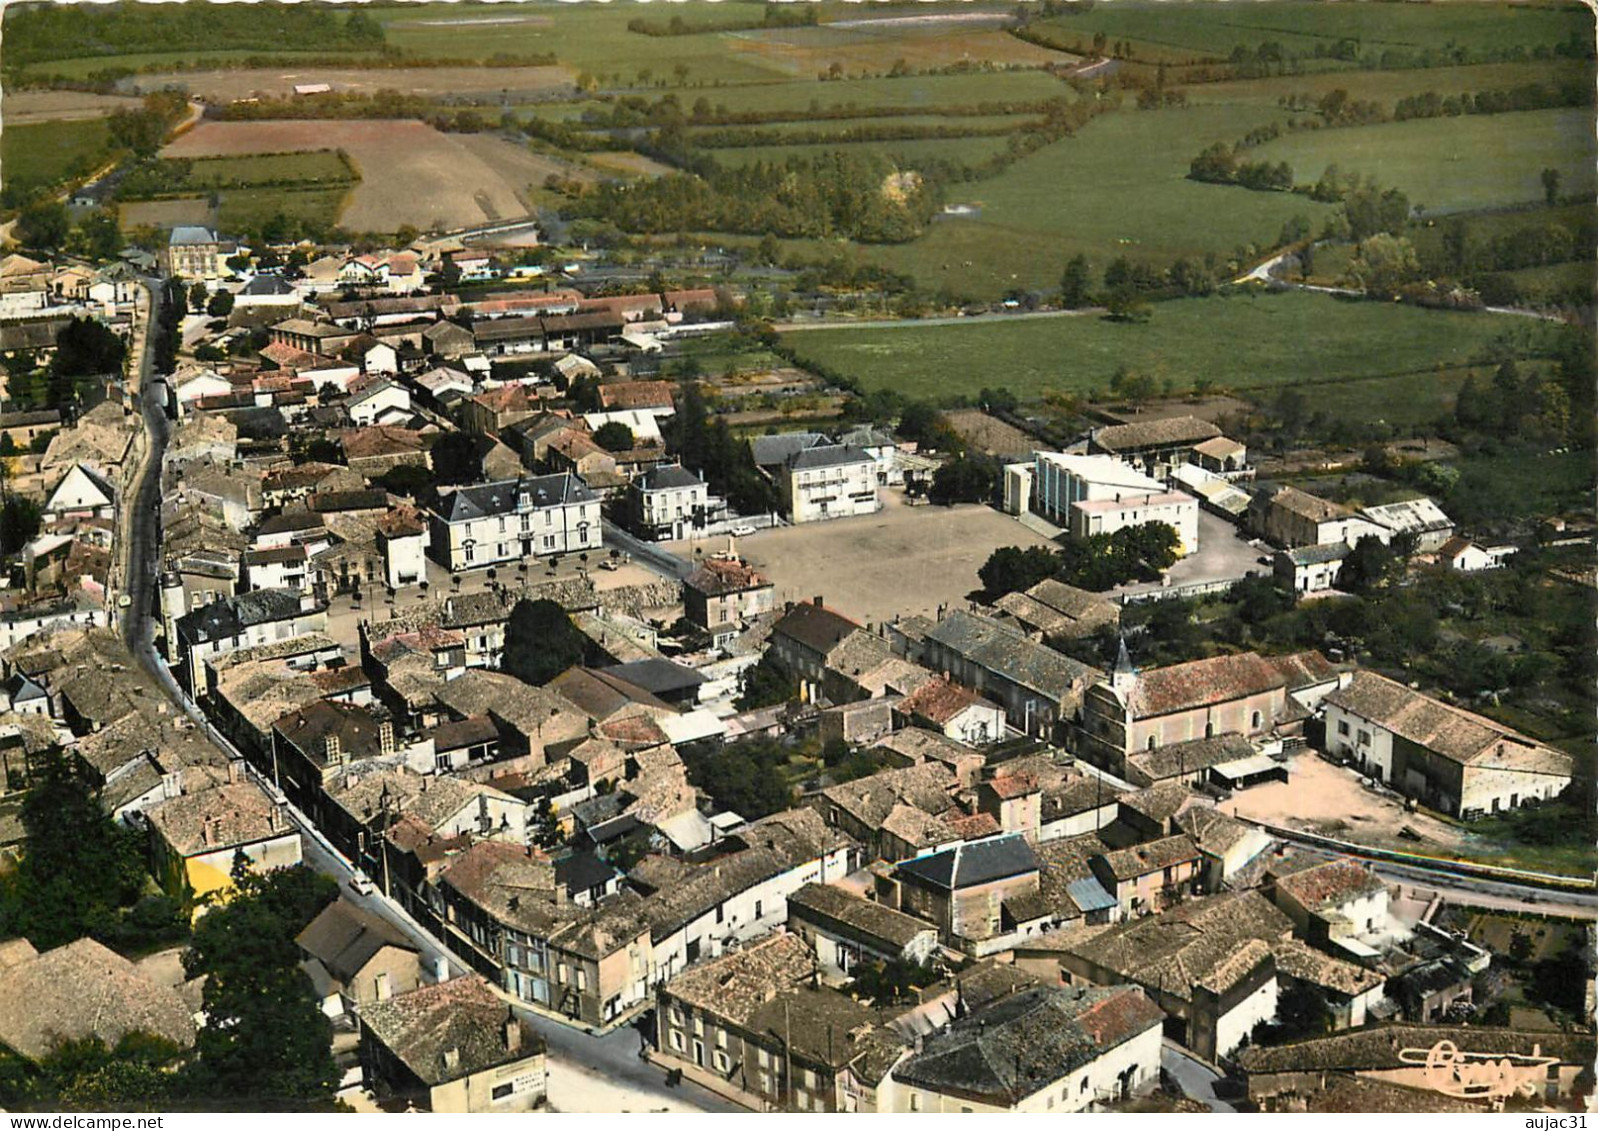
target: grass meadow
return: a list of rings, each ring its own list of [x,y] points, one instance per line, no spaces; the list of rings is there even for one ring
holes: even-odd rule
[[[0,173],[7,184],[53,185],[91,171],[105,153],[109,139],[107,124],[103,117],[10,126],[0,132]]]
[[[1119,365],[1184,390],[1205,379],[1217,388],[1256,394],[1287,386],[1316,387],[1315,398],[1346,399],[1351,411],[1377,389],[1344,390],[1350,382],[1384,382],[1379,399],[1396,406],[1412,395],[1442,405],[1463,379],[1452,372],[1479,360],[1484,347],[1506,330],[1524,331],[1522,318],[1425,310],[1407,306],[1344,300],[1314,294],[1249,292],[1159,304],[1146,324],[1118,323],[1093,315],[1017,320],[994,316],[951,325],[892,328],[846,328],[789,332],[784,341],[804,360],[856,379],[867,389],[890,388],[910,396],[942,401],[973,395],[982,387],[1006,386],[1024,400],[1036,400],[1049,391],[1084,393],[1105,389]]]

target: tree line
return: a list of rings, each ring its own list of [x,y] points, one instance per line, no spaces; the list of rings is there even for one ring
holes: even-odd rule
[[[703,163],[697,173],[677,173],[638,183],[607,182],[569,198],[565,210],[572,217],[604,220],[628,232],[717,231],[796,238],[847,238],[866,243],[902,243],[923,234],[939,204],[939,193],[925,177],[901,171],[885,156],[833,153],[729,168]]]

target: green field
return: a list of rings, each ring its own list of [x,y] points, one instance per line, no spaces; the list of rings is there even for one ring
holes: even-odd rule
[[[759,162],[781,163],[793,157],[810,158],[836,152],[866,152],[888,154],[901,163],[912,165],[932,160],[941,160],[959,163],[977,163],[1005,150],[1008,144],[1005,136],[979,136],[975,137],[920,139],[863,142],[840,144],[805,144],[720,148],[707,151],[717,163],[729,167],[738,167]]]
[[[105,119],[91,119],[10,126],[0,132],[0,177],[7,186],[52,186],[93,171],[105,154],[109,138]]]
[[[896,78],[872,78],[822,82],[812,79],[723,88],[704,92],[709,101],[740,111],[805,113],[837,107],[872,107],[889,111],[1000,102],[1023,102],[1073,96],[1071,88],[1044,72],[1025,70],[983,74],[913,75]]]
[[[1592,81],[1592,64],[1570,60],[1532,62],[1483,64],[1456,67],[1382,71],[1337,71],[1211,83],[1193,83],[1182,86],[1190,102],[1219,102],[1276,106],[1282,93],[1305,94],[1317,99],[1337,89],[1346,90],[1357,100],[1378,102],[1389,114],[1399,99],[1435,92],[1443,96],[1467,92],[1510,89],[1525,85],[1558,86],[1568,82]],[[1301,111],[1292,116],[1305,117],[1314,115]]]
[[[342,188],[287,191],[280,189],[245,189],[225,190],[220,194],[219,225],[228,231],[253,230],[280,212],[290,219],[303,219],[310,222],[331,226],[336,223],[347,190]]]
[[[331,150],[315,152],[247,155],[192,159],[164,159],[147,172],[139,169],[124,184],[122,198],[130,200],[166,196],[188,196],[214,189],[238,189],[256,187],[269,187],[281,190],[350,184],[357,179],[344,159]]]
[[[461,4],[442,9],[399,7],[376,12],[389,44],[414,55],[486,60],[501,54],[527,55],[553,53],[565,64],[594,75],[606,87],[652,86],[658,81],[680,86],[673,69],[679,65],[687,67],[688,85],[782,80],[783,71],[755,54],[734,54],[717,34],[653,37],[627,31],[626,22],[633,17],[664,21],[677,14],[686,20],[758,19],[763,10],[759,5],[725,3],[716,5],[680,4],[668,12],[635,5],[613,10],[609,5],[518,6]],[[651,73],[647,82],[639,76],[644,70]]]
[[[805,360],[857,380],[866,388],[891,388],[910,396],[942,400],[973,395],[982,387],[1006,386],[1028,401],[1049,390],[1080,393],[1103,388],[1121,365],[1184,389],[1205,378],[1219,388],[1247,391],[1401,377],[1430,388],[1438,373],[1473,362],[1492,339],[1509,328],[1524,332],[1524,320],[1510,317],[1422,310],[1399,305],[1339,300],[1316,294],[1245,294],[1160,304],[1146,325],[1118,324],[1093,315],[1027,319],[996,316],[948,326],[809,330],[788,333],[783,340]]]
[[[1488,4],[1334,4],[1283,0],[1267,4],[1218,3],[1212,0],[1182,4],[1156,4],[1121,1],[1039,22],[1066,36],[1088,40],[1101,31],[1112,41],[1125,38],[1186,53],[1195,58],[1226,59],[1237,45],[1253,49],[1265,42],[1279,43],[1287,54],[1313,55],[1318,47],[1325,53],[1344,40],[1356,41],[1361,58],[1393,50],[1415,52],[1430,48],[1440,52],[1450,45],[1471,57],[1509,50],[1549,50],[1573,37],[1591,44],[1592,18],[1579,6]]]
[[[1542,200],[1541,170],[1550,166],[1561,171],[1561,194],[1591,196],[1595,189],[1594,164],[1597,155],[1590,111],[1567,109],[1493,115],[1419,120],[1346,129],[1313,131],[1286,135],[1252,151],[1251,159],[1290,163],[1299,183],[1312,183],[1328,165],[1336,164],[1343,172],[1369,173],[1382,185],[1398,187],[1429,213],[1452,212]]]
[[[1027,122],[1037,120],[1038,115],[963,115],[907,114],[848,118],[795,120],[747,126],[741,125],[724,126],[716,125],[691,127],[688,132],[691,138],[724,133],[751,135],[776,135],[781,141],[808,134],[842,135],[852,131],[891,130],[902,128],[931,129],[968,132],[974,134],[984,131],[1012,131]],[[718,148],[740,148],[733,146],[719,146]]]
[[[297,52],[292,46],[281,46],[269,49],[231,50],[198,49],[91,56],[50,61],[27,69],[23,76],[31,79],[41,75],[59,75],[69,79],[82,80],[107,69],[123,69],[148,71],[221,68],[243,65],[247,59],[258,57],[280,57],[290,61],[295,55],[320,56],[325,52],[316,48],[306,48]],[[343,54],[343,66],[371,52]]]
[[[1078,252],[1087,255],[1097,273],[1118,255],[1167,267],[1179,256],[1198,258],[1212,252],[1224,263],[1240,249],[1273,244],[1286,221],[1301,215],[1317,228],[1331,207],[1286,193],[1259,193],[1187,180],[1190,158],[1212,140],[1229,140],[1274,116],[1266,111],[1214,106],[1162,112],[1116,111],[1093,120],[1078,133],[1017,162],[993,179],[949,186],[945,194],[948,204],[972,204],[979,214],[940,221],[924,237],[906,245],[861,249],[862,257],[913,277],[927,290],[991,300],[1014,288],[1056,288],[1064,264]]]

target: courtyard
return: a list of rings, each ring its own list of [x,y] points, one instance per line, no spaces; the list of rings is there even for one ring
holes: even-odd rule
[[[1368,787],[1354,770],[1331,763],[1311,749],[1290,756],[1288,783],[1271,782],[1240,791],[1222,807],[1229,813],[1284,828],[1317,834],[1368,846],[1420,854],[1455,855],[1463,839],[1455,827],[1422,812],[1407,812],[1402,799],[1388,790]],[[1424,839],[1417,841],[1398,837],[1399,828],[1408,825]]]
[[[737,540],[737,548],[750,564],[773,582],[778,603],[807,601],[821,595],[829,606],[861,622],[875,624],[890,620],[897,614],[935,616],[939,606],[965,607],[969,594],[981,587],[976,573],[994,550],[1006,546],[1050,545],[1048,540],[994,509],[976,504],[949,507],[906,503],[900,492],[882,492],[884,508],[874,515],[770,529]],[[726,537],[665,543],[662,547],[684,558],[725,550]]]

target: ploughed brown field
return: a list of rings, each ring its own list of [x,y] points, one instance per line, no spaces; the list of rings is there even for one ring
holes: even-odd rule
[[[527,216],[527,186],[562,168],[508,142],[491,137],[445,134],[415,120],[342,121],[308,120],[204,122],[163,149],[164,157],[198,157],[340,149],[349,154],[361,177],[338,222],[355,231],[391,231],[405,224],[424,230],[446,230]]]

